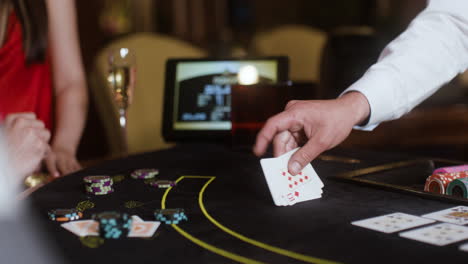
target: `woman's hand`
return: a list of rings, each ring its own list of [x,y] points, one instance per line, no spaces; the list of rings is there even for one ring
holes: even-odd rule
[[[49,153],[45,158],[44,161],[48,171],[54,177],[58,177],[69,174],[81,169],[81,166],[77,160],[75,154],[71,151],[65,148],[57,147],[53,147]]]

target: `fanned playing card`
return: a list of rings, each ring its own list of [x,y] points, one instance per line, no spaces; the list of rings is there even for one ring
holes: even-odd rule
[[[455,207],[423,215],[422,217],[433,219],[440,221],[445,222],[461,225],[464,225],[468,223],[468,207],[466,206],[459,206]]]
[[[434,220],[424,218],[417,216],[396,212],[398,213],[394,213],[366,219],[352,222],[351,224],[373,230],[385,233],[391,233],[415,227],[435,222]]]
[[[310,164],[307,165],[301,172],[294,176],[289,173],[287,169],[288,162],[290,158],[297,150],[297,148],[281,156],[274,158],[262,159],[260,162],[275,205],[280,206],[293,205],[299,202],[320,198],[322,193],[322,189],[324,185]]]
[[[447,223],[438,224],[409,231],[398,234],[403,237],[422,242],[438,246],[444,246],[453,243],[468,239],[468,227]]]

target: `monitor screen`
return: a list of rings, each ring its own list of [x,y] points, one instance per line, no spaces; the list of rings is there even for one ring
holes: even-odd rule
[[[288,62],[287,57],[265,57],[263,58],[228,59],[171,59],[167,61],[166,68],[163,135],[167,141],[174,141],[188,139],[217,139],[229,135],[231,128],[231,85],[238,84],[275,83],[288,81]]]

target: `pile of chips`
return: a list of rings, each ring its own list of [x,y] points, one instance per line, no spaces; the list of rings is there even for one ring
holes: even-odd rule
[[[85,188],[86,193],[96,195],[104,195],[112,193],[114,191],[113,186],[113,181],[111,177],[109,176],[87,176],[82,180],[84,180]]]
[[[183,220],[188,221],[188,219],[183,209],[179,208],[175,209],[158,209],[154,211],[154,215],[156,220],[162,222],[166,224],[178,224]]]
[[[118,239],[123,237],[127,237],[128,234],[131,228],[132,223],[132,219],[129,215],[125,213],[113,212],[103,212],[98,214],[93,215],[93,219],[99,223],[99,227],[100,237],[107,239]]]
[[[448,188],[449,184],[455,180],[468,177],[468,171],[461,171],[457,172],[445,173],[440,173],[434,174],[428,177],[425,184],[424,190],[428,192],[436,193],[441,194],[448,194]]]
[[[72,221],[80,219],[83,215],[82,212],[78,211],[79,210],[72,208],[74,209],[54,209],[49,211],[48,214],[50,220],[54,221],[63,222]]]
[[[159,170],[157,169],[138,169],[131,173],[131,177],[134,179],[149,179],[153,178],[159,174]]]

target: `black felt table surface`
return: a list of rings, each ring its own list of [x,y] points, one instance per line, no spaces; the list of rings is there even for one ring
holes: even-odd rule
[[[171,226],[162,224],[154,237],[149,239],[129,238],[118,240],[106,240],[92,248],[75,235],[47,219],[47,210],[58,208],[73,208],[81,201],[92,201],[96,207],[85,211],[85,218],[89,218],[94,213],[111,210],[136,214],[146,220],[154,220],[152,210],[160,208],[165,190],[145,185],[143,181],[131,179],[129,175],[134,169],[147,168],[158,168],[160,172],[159,178],[175,180],[184,175],[217,177],[208,184],[209,178],[185,178],[167,194],[165,203],[168,208],[184,208],[190,221],[181,223],[178,227],[196,239],[225,252],[251,260],[269,263],[304,263],[308,261],[319,263],[326,261],[346,263],[467,263],[468,254],[457,249],[460,243],[439,247],[399,237],[398,233],[386,234],[351,225],[351,221],[397,212],[419,215],[452,207],[454,204],[333,180],[332,176],[345,171],[406,159],[402,156],[337,150],[335,154],[361,159],[361,164],[346,164],[337,162],[316,160],[312,164],[325,184],[323,198],[285,207],[276,207],[272,201],[260,166],[259,159],[246,152],[234,151],[226,147],[200,144],[180,146],[167,150],[143,154],[108,162],[59,179],[40,189],[30,197],[40,214],[38,218],[48,232],[50,240],[55,242],[60,250],[71,263],[230,263],[234,261],[204,248],[183,236]],[[120,175],[128,175],[124,180],[115,184],[115,193],[105,196],[89,196],[84,193],[82,178],[89,175]],[[204,186],[202,204],[206,210],[205,214],[200,207],[199,196]],[[283,249],[288,253],[280,254],[270,251],[271,247]],[[224,231],[213,223],[212,219],[237,235]],[[132,201],[142,206],[130,208],[125,204]],[[267,246],[267,250],[251,243],[257,241]],[[247,238],[247,242],[239,239],[239,234]]]

